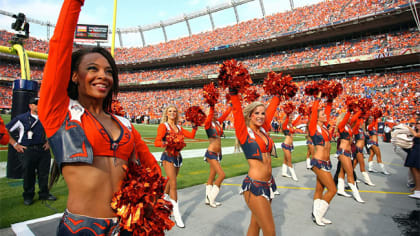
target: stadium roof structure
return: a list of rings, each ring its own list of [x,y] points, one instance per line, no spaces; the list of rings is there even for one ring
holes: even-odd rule
[[[213,14],[214,13],[231,8],[233,8],[235,14],[236,22],[237,23],[241,22],[240,21],[237,7],[244,4],[255,1],[257,0],[230,0],[230,2],[227,2],[210,7],[208,7],[202,10],[187,14],[182,15],[171,19],[161,21],[147,25],[127,28],[117,28],[116,32],[119,38],[120,47],[123,47],[123,39],[122,34],[135,33],[139,33],[143,47],[147,45],[144,35],[144,31],[145,32],[161,28],[166,43],[168,39],[165,28],[172,25],[185,22],[190,37],[192,33],[189,21],[196,18],[208,15],[213,31],[216,27],[214,23]],[[51,28],[56,26],[52,23],[31,18],[27,18],[27,21],[33,23],[48,27],[47,28],[47,38],[48,40]],[[258,0],[260,6],[261,12],[263,17],[265,17],[265,10],[263,0]],[[0,14],[12,17],[14,14],[0,9]],[[293,0],[289,0],[291,8],[293,9]],[[112,35],[112,29],[109,29],[108,33]]]

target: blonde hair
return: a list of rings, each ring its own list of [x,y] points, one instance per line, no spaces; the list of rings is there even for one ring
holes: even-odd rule
[[[246,106],[244,110],[243,111],[244,118],[245,120],[246,126],[249,126],[250,118],[252,113],[257,107],[262,106],[265,108],[266,108],[264,104],[260,102],[255,101]],[[241,150],[241,147],[238,139],[236,137],[235,144],[235,150]]]
[[[247,105],[243,111],[244,118],[245,120],[246,126],[249,126],[250,118],[252,113],[257,107],[262,106],[265,108],[267,107],[262,103],[257,101],[255,101],[248,105]]]
[[[175,108],[176,110],[176,115],[177,113],[175,120],[175,124],[178,124],[179,118],[179,113],[178,108],[174,105],[170,105],[168,106],[167,106],[164,110],[162,114],[161,122],[160,122],[161,124],[167,122],[168,120],[168,118],[167,113],[170,108]]]

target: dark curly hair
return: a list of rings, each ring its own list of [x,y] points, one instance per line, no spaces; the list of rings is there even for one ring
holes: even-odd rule
[[[67,90],[69,97],[74,100],[78,100],[78,88],[77,84],[73,82],[71,78],[73,74],[73,72],[77,71],[80,64],[84,56],[88,54],[94,53],[98,53],[105,57],[112,69],[113,85],[110,92],[104,100],[103,104],[103,108],[105,112],[111,112],[111,107],[113,96],[117,96],[119,88],[118,71],[115,61],[110,52],[104,48],[100,47],[92,47],[90,48],[84,48],[73,52],[72,54],[71,69],[71,73],[69,82]]]

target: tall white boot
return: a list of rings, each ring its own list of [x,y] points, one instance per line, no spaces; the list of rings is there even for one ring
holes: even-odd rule
[[[289,170],[291,174],[291,176],[294,181],[298,181],[298,178],[297,177],[294,169],[293,166],[292,167],[288,167]]]
[[[362,200],[360,196],[359,192],[355,184],[348,183],[348,184],[350,187],[353,193],[353,196],[356,201],[360,203],[364,203],[365,201]]]
[[[320,215],[319,207],[320,203],[319,205],[321,199],[315,199],[313,203],[313,209],[312,216],[313,220],[317,225],[321,226],[325,226],[325,225],[322,221],[322,215]]]
[[[351,195],[346,193],[345,191],[344,184],[344,179],[340,178],[338,178],[337,190],[337,194],[340,196],[349,197],[351,197]]]
[[[171,199],[170,200],[171,204],[172,202],[173,208],[173,213],[175,220],[176,225],[181,228],[184,228],[185,226],[182,219],[181,215],[179,211],[179,207],[177,202],[175,200]]]
[[[312,168],[311,163],[311,159],[310,158],[306,158],[306,167],[307,169],[311,169]]]
[[[213,185],[213,186],[209,195],[209,205],[214,208],[221,205],[220,202],[218,205],[217,202],[215,200],[220,190],[220,189],[217,185]]]
[[[314,199],[313,218],[315,223],[320,226],[325,226],[325,224],[330,224],[333,223],[329,220],[324,218],[324,214],[325,215],[329,205],[325,200],[317,199],[315,201]]]
[[[315,206],[317,206],[319,208],[320,203],[321,199],[316,199],[314,200],[313,211],[315,210]],[[328,224],[332,224],[332,221],[328,219],[327,219],[324,217],[322,217],[321,221],[323,222],[321,223]]]
[[[369,185],[370,186],[375,186],[375,184],[373,184],[367,172],[362,172],[362,174],[365,184]]]
[[[371,172],[377,172],[373,167],[373,163],[374,165],[373,161],[369,161],[368,164],[368,171]]]
[[[290,179],[291,176],[287,174],[287,172],[288,166],[285,164],[283,164],[282,167],[282,176],[285,177],[289,177]]]
[[[390,175],[390,173],[386,171],[388,170],[385,169],[385,167],[383,163],[379,163],[379,165],[383,174],[388,175]]]
[[[210,201],[209,200],[209,195],[212,189],[212,185],[206,184],[206,188],[205,203],[207,205],[209,205]]]

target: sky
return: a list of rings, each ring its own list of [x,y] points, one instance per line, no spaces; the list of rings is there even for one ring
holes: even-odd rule
[[[155,0],[151,1],[139,0],[119,0],[117,4],[117,14],[116,27],[124,29],[133,27],[144,26],[171,19],[205,9],[220,4],[232,2],[229,0]],[[55,24],[63,1],[61,0],[0,0],[0,10],[16,14],[20,12],[24,13],[26,17]],[[86,0],[81,12],[78,24],[90,24],[109,25],[111,30],[112,24],[114,4],[114,0]],[[259,0],[255,0],[237,7],[240,22],[256,18],[261,18],[262,16]],[[236,20],[233,7],[213,14],[214,23],[216,28],[225,26],[235,24]],[[290,10],[290,4],[289,0],[263,0],[266,15],[270,15],[278,12],[282,12]],[[168,40],[173,40],[182,37],[188,36],[188,30],[185,22],[169,26],[165,28]],[[193,34],[211,30],[212,26],[208,15],[189,21],[191,28]],[[161,28],[144,32],[145,41],[147,45],[159,43],[166,41]],[[127,47],[139,47],[143,46],[141,38],[139,33],[131,33],[127,34],[123,34],[122,46]],[[48,36],[47,27],[38,25],[34,23],[30,23],[30,36],[33,37],[46,40]],[[14,18],[0,14],[0,29],[16,33],[11,29],[11,25],[15,20]],[[320,2],[325,0],[293,0],[295,8]],[[121,47],[121,43],[116,35],[116,47]],[[111,35],[109,35],[109,39],[107,44],[100,44],[109,46],[111,42]],[[53,30],[52,28],[48,37],[52,36]]]

